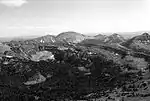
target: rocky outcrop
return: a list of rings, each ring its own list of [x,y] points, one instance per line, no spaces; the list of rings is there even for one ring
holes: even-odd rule
[[[34,61],[47,60],[47,59],[54,60],[55,59],[53,54],[51,52],[45,51],[39,51],[41,52],[36,52],[36,54],[32,55],[32,56],[31,60]]]
[[[41,74],[39,71],[38,73],[28,79],[28,81],[23,84],[28,85],[33,85],[47,81],[46,80],[46,78],[42,75]]]

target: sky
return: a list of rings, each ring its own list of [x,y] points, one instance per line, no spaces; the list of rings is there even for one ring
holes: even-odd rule
[[[73,31],[78,32],[83,34],[104,33],[109,32],[113,33],[120,32],[124,32],[145,31],[149,31],[150,29],[150,0],[0,0],[0,37],[26,36],[37,35],[42,35],[51,34],[56,35],[62,32],[69,31]]]

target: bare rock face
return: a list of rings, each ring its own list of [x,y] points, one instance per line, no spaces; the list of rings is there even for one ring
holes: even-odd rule
[[[46,51],[42,51],[40,52],[36,52],[36,54],[32,55],[32,56],[31,60],[34,61],[47,60],[47,59],[54,60],[55,59],[53,54],[50,52]]]
[[[40,74],[42,73],[38,73],[33,76],[34,77],[29,78],[29,80],[23,84],[27,85],[33,85],[47,81],[46,80],[46,78],[42,75]]]
[[[64,41],[74,43],[78,43],[84,40],[85,38],[85,36],[81,34],[76,32],[70,32],[72,31],[68,32],[64,32],[59,34],[56,38],[58,41]]]
[[[84,67],[78,67],[79,71],[88,72],[90,71]]]
[[[7,45],[0,43],[0,53],[4,53],[6,51],[11,51],[10,47],[11,49],[11,47]]]

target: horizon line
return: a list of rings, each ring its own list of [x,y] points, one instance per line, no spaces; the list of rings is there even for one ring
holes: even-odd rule
[[[137,33],[142,33],[140,34],[145,33],[150,33],[150,29],[149,31],[147,30],[148,31],[144,30],[146,31],[142,30],[139,31],[126,31],[122,32],[124,31],[120,32],[121,31],[115,32],[108,32],[110,31],[106,32],[93,32],[83,33],[76,31],[63,31],[57,34],[51,34],[51,32],[43,32],[46,34],[37,35],[39,34],[35,35],[37,34],[26,35],[25,34],[23,35],[6,36],[2,37],[4,36],[0,36],[0,38],[19,38],[23,37],[21,38],[26,37],[38,37],[42,36],[51,35],[56,36],[62,33],[69,32],[74,32],[89,36],[95,36],[100,34],[103,35],[107,35],[105,36],[115,34],[119,34],[123,36],[126,35],[130,35],[126,33],[136,33],[131,35],[135,35]],[[124,33],[126,34],[123,34]],[[92,35],[93,34],[95,35]]]

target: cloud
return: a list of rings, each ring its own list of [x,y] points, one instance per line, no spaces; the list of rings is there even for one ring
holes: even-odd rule
[[[28,2],[25,0],[1,0],[0,3],[6,6],[11,7],[19,7]]]

